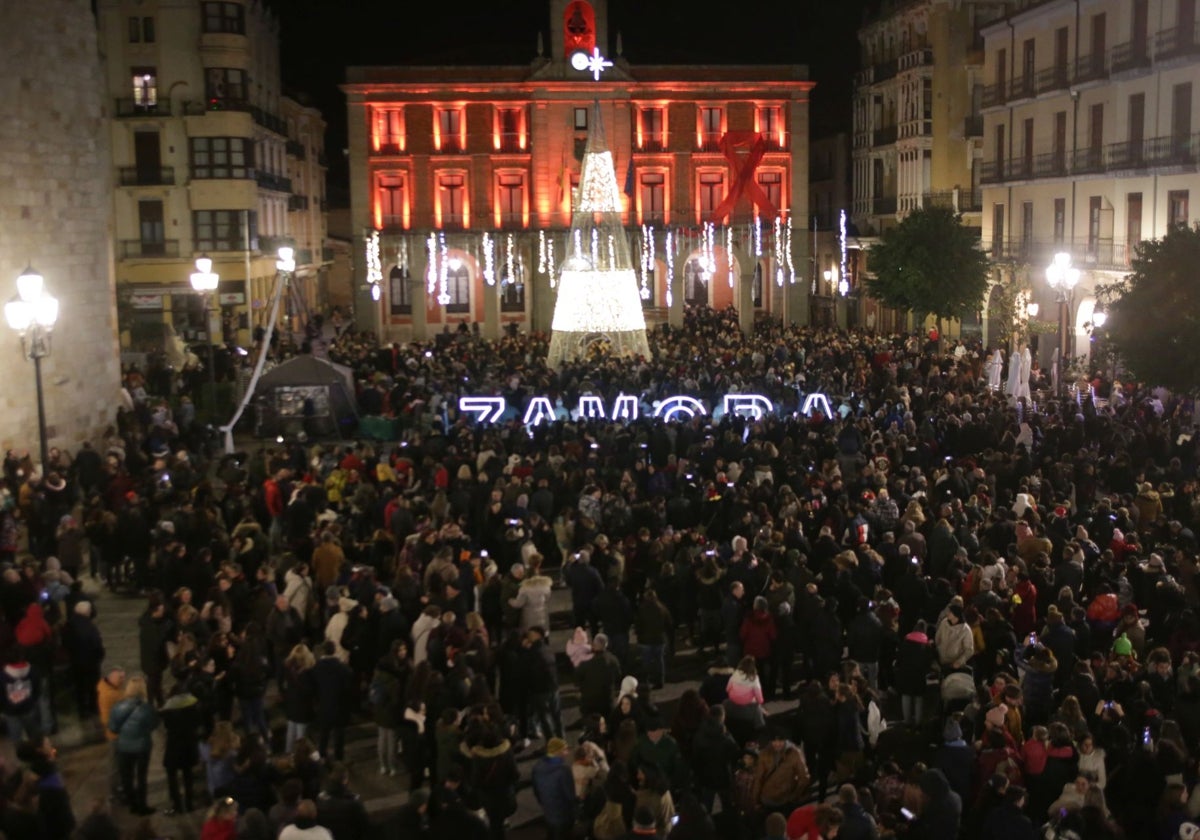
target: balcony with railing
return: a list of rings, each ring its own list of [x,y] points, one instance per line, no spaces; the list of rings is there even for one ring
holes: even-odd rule
[[[119,118],[134,118],[163,117],[171,115],[171,105],[169,99],[160,99],[153,103],[138,102],[131,98],[116,98],[114,109],[114,115]]]
[[[261,188],[290,193],[292,190],[292,183],[291,179],[277,174],[259,170],[256,174],[256,181]]]
[[[1036,74],[1026,75],[1017,76],[1012,79],[1007,101],[1011,102],[1016,100],[1032,98],[1037,94],[1036,78]]]
[[[1200,21],[1191,27],[1175,27],[1164,29],[1157,34],[1155,40],[1155,60],[1160,61],[1200,53]]]
[[[911,120],[901,123],[899,127],[899,139],[905,139],[932,136],[933,130],[932,123],[932,119],[922,119],[918,120]]]
[[[1067,65],[1057,65],[1046,68],[1037,72],[1034,79],[1038,94],[1068,89],[1070,84],[1070,74]]]
[[[121,240],[119,252],[122,259],[157,258],[166,258],[177,259],[180,255],[180,241],[175,239],[167,240]]]
[[[898,135],[898,125],[892,125],[875,129],[872,135],[872,145],[876,147],[886,146],[896,142]]]
[[[981,100],[981,107],[988,108],[1004,105],[1007,100],[1007,84],[1002,81],[997,83],[983,86]]]
[[[174,167],[165,167],[125,166],[118,168],[117,181],[118,185],[123,187],[136,186],[170,186],[175,184]]]
[[[250,110],[257,124],[277,134],[286,136],[287,130],[287,125],[285,120],[279,116],[257,106],[252,106]]]
[[[958,189],[954,190],[935,191],[923,194],[921,198],[921,206],[928,207],[949,208],[959,213],[976,212],[982,210],[982,193],[977,190]]]
[[[1034,156],[1032,178],[1063,177],[1067,175],[1067,158],[1065,148]]]
[[[507,154],[528,154],[530,151],[528,142],[518,133],[502,133],[497,137],[498,143],[495,150],[500,153]]]
[[[1048,266],[1059,252],[1070,254],[1073,264],[1082,269],[1109,270],[1122,271],[1128,269],[1136,244],[1131,247],[1128,243],[1099,238],[1055,241],[1036,239],[1017,239],[994,241],[985,245],[985,250],[996,260],[1026,263],[1032,266]]]
[[[301,161],[306,160],[307,156],[307,151],[305,146],[298,141],[289,139],[286,144],[286,150],[287,154]]]
[[[1112,74],[1117,74],[1150,66],[1151,61],[1148,37],[1117,44],[1112,50],[1110,56],[1110,66]]]
[[[1092,81],[1104,80],[1108,75],[1108,57],[1105,52],[1077,56],[1073,82],[1077,84]]]
[[[923,66],[928,66],[933,64],[933,52],[931,48],[926,47],[910,51],[900,56],[898,60],[898,70],[902,72],[911,69]]]
[[[1071,169],[1071,174],[1091,174],[1102,172],[1104,168],[1104,155],[1102,147],[1089,147],[1075,150],[1072,156]]]

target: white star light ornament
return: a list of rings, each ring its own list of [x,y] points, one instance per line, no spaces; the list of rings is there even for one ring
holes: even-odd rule
[[[570,58],[571,67],[580,72],[592,72],[595,81],[599,81],[601,74],[607,69],[613,66],[613,63],[602,56],[597,46],[590,55],[583,51],[573,53]]]

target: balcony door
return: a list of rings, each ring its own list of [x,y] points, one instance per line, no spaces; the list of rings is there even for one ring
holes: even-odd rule
[[[1174,85],[1172,93],[1171,138],[1173,157],[1179,159],[1190,158],[1192,154],[1190,139],[1192,130],[1192,84],[1188,82]]]
[[[159,200],[143,200],[138,202],[139,222],[139,228],[142,256],[160,256],[164,254],[165,248],[165,233],[163,203]]]
[[[134,135],[134,151],[137,180],[138,184],[159,184],[161,165],[160,136],[157,131],[136,131]]]

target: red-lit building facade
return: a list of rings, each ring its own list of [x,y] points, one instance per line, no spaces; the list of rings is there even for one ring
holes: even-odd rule
[[[627,229],[642,281],[648,322],[680,321],[685,303],[738,306],[747,327],[757,314],[803,322],[808,321],[808,94],[812,87],[804,66],[631,65],[617,53],[599,75],[583,65],[585,56],[607,55],[608,27],[605,0],[550,0],[551,49],[524,66],[414,66],[350,68],[344,89],[348,97],[352,218],[358,241],[356,308],[360,325],[378,327],[387,338],[423,337],[464,321],[478,323],[487,336],[514,322],[523,329],[548,329],[554,308],[553,274],[566,246],[582,153],[597,103],[624,197]]]

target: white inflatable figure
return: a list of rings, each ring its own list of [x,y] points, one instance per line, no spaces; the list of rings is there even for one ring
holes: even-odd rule
[[[997,347],[987,364],[988,388],[992,391],[999,391],[1002,386],[1003,356],[1002,350]]]
[[[1022,348],[1019,347],[1015,349],[1010,358],[1007,384],[1006,391],[1015,400],[1018,394],[1019,384],[1021,377],[1020,364]]]
[[[1010,395],[1015,401],[1023,397],[1027,401],[1031,399],[1031,392],[1029,383],[1031,375],[1032,357],[1028,346],[1022,345],[1019,352],[1015,353],[1010,363],[1009,388]]]
[[[1052,384],[1052,392],[1057,395],[1059,392],[1059,381],[1064,372],[1060,369],[1061,361],[1060,348],[1055,348],[1052,358],[1051,366]]]

